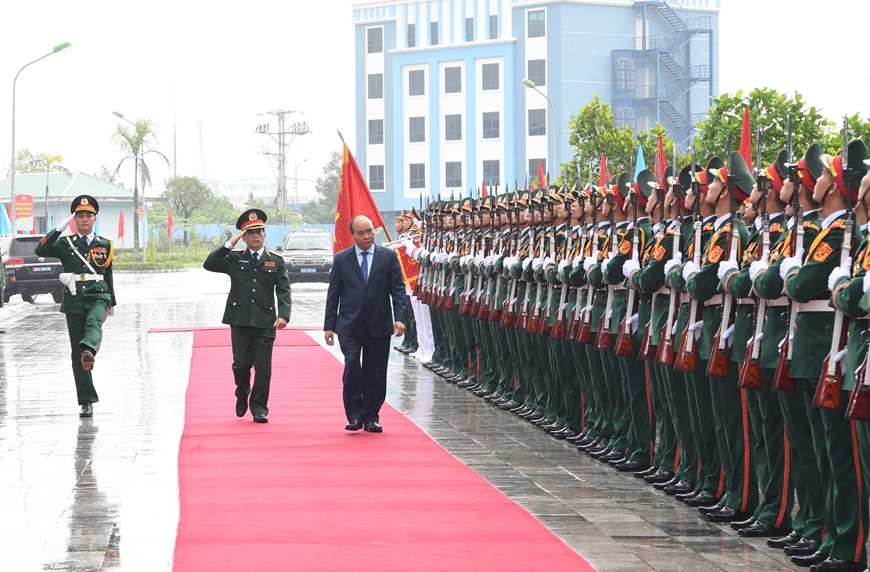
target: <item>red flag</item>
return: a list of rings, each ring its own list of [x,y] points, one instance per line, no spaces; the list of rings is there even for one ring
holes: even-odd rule
[[[375,228],[382,228],[388,240],[391,240],[385,223],[361,173],[345,142],[343,150],[343,158],[336,213],[334,234],[335,238],[334,249],[335,253],[353,245],[349,224],[353,217],[360,215],[368,216],[372,221]]]
[[[125,219],[124,212],[125,211],[121,210],[119,217],[118,231],[117,238],[120,239],[124,237],[124,233]]]
[[[602,191],[606,191],[606,186],[608,181],[607,170],[607,162],[606,157],[604,153],[602,153],[601,160],[599,180],[599,186]]]
[[[539,159],[537,163],[538,173],[538,178],[539,188],[546,189],[546,180],[541,161]]]
[[[483,181],[482,184],[482,189],[480,194],[480,198],[487,197],[488,195],[485,181]]]
[[[167,234],[169,238],[171,238],[173,225],[174,224],[173,217],[171,209],[170,209],[168,213],[167,224]]]
[[[667,159],[663,149],[663,142],[662,137],[663,136],[659,135],[658,144],[656,164],[658,171],[655,175],[657,181],[662,181],[664,175],[667,168]],[[666,180],[664,183],[667,184]]]
[[[749,109],[747,106],[744,112],[740,148],[740,152],[751,172],[753,170],[752,159],[752,149],[750,121],[750,114]]]
[[[75,234],[76,233],[76,229],[75,218],[73,218],[70,222],[70,224],[68,228],[71,234]]]

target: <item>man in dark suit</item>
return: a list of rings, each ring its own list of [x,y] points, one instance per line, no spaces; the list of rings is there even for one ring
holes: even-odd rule
[[[386,375],[390,349],[390,335],[404,335],[405,290],[398,259],[391,250],[374,244],[374,228],[371,219],[362,215],[352,218],[350,229],[355,245],[339,252],[334,257],[327,296],[324,326],[326,343],[332,347],[336,333],[345,361],[343,399],[348,422],[345,429],[353,432],[363,428],[367,431],[378,433],[382,431],[379,421],[379,411],[386,398]],[[390,304],[392,298],[392,314]]]
[[[236,415],[242,418],[247,411],[250,393],[250,409],[255,423],[267,423],[273,347],[277,330],[286,327],[291,315],[291,289],[283,258],[264,248],[266,213],[258,209],[250,209],[242,214],[236,223],[240,232],[209,255],[203,265],[206,270],[230,275],[231,286],[222,322],[230,325],[233,351],[233,371],[236,387]],[[247,248],[233,249],[240,239],[244,239]],[[255,371],[253,390],[250,383],[252,366]]]

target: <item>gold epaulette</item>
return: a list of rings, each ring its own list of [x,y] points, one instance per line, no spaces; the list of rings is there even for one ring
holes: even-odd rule
[[[702,231],[713,231],[714,229],[714,225],[712,222],[703,226]]]
[[[818,231],[822,230],[820,228],[820,227],[812,223],[812,221],[805,221],[803,222],[803,226],[804,230],[809,228]]]
[[[840,229],[844,229],[846,225],[845,220],[841,219],[837,219],[839,220],[836,220],[831,224],[829,228],[832,230]]]

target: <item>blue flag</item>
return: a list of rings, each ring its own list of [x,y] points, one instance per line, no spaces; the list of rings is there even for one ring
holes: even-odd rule
[[[641,145],[640,141],[638,141],[636,166],[634,176],[634,180],[637,180],[637,177],[640,172],[646,169],[645,162]]]
[[[6,210],[6,206],[0,201],[0,235],[12,233],[11,226],[11,222],[9,218]]]

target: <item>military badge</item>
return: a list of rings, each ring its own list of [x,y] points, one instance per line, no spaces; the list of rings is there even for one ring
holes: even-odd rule
[[[265,264],[266,267],[275,267],[275,262],[271,261],[266,261]]]
[[[631,250],[631,243],[627,240],[623,240],[620,245],[619,248],[619,253],[625,255],[627,255]]]
[[[666,250],[662,245],[657,245],[653,253],[653,258],[658,261],[663,260],[666,255]]]
[[[833,248],[828,244],[823,242],[818,245],[818,247],[814,253],[812,259],[816,262],[824,262],[830,255],[833,251]]]
[[[708,257],[708,262],[712,264],[718,263],[724,251],[722,247],[714,245],[710,251]]]

